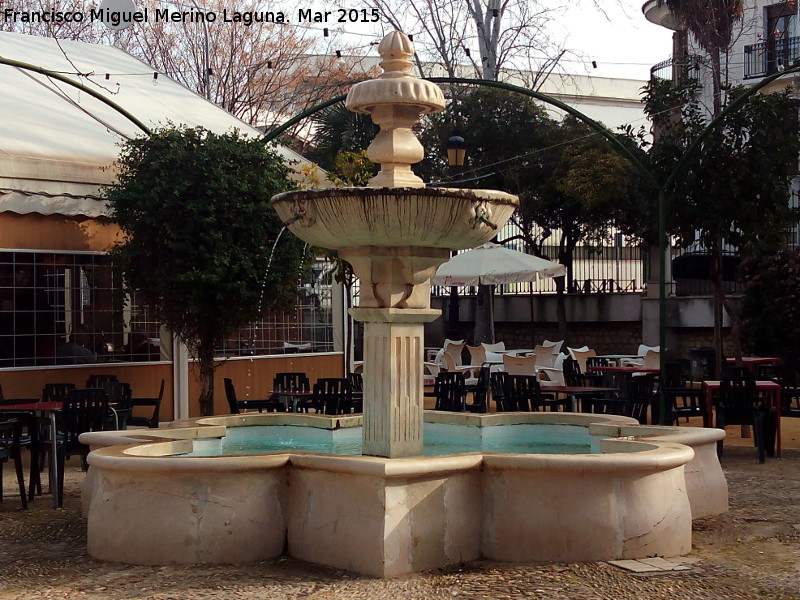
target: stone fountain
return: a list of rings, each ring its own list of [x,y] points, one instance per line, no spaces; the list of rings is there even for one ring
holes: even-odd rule
[[[383,72],[378,78],[353,85],[346,99],[347,109],[370,115],[381,130],[368,149],[367,156],[382,167],[366,188],[346,188],[289,192],[275,196],[271,203],[293,234],[314,246],[338,249],[339,256],[350,263],[361,282],[358,306],[350,311],[353,318],[364,323],[364,407],[363,454],[391,458],[422,455],[424,323],[437,319],[441,311],[430,308],[430,282],[438,267],[450,257],[450,250],[472,248],[490,240],[518,207],[517,197],[498,191],[429,188],[410,168],[424,158],[424,150],[411,129],[422,115],[442,111],[446,103],[440,87],[412,75],[414,46],[405,33],[391,32],[378,45]]]
[[[483,190],[426,189],[409,167],[424,155],[411,130],[419,115],[442,109],[445,102],[438,87],[410,76],[412,48],[407,36],[393,32],[379,45],[384,75],[353,87],[346,106],[371,114],[382,129],[368,153],[383,168],[367,188],[291,192],[272,199],[286,226],[310,244],[338,249],[361,279],[361,300],[352,315],[365,323],[365,377],[362,457],[311,451],[296,440],[332,436],[361,425],[362,417],[275,413],[230,415],[172,423],[170,428],[132,432],[89,432],[80,437],[93,448],[81,497],[87,519],[87,548],[93,558],[135,564],[235,563],[268,559],[282,554],[372,576],[386,577],[443,567],[480,558],[514,561],[595,561],[679,555],[691,550],[691,519],[723,512],[727,507],[727,487],[715,452],[723,430],[642,426],[628,417],[564,413],[503,413],[475,415],[430,411],[424,418],[431,435],[446,429],[458,437],[495,436],[502,432],[569,443],[577,436],[600,451],[584,454],[536,454],[486,450],[421,457],[423,421],[423,324],[439,315],[429,305],[430,278],[453,249],[474,247],[489,240],[518,206],[514,196]],[[206,455],[208,448],[224,447],[224,438],[268,437],[277,430],[296,428],[292,449],[241,455]]]

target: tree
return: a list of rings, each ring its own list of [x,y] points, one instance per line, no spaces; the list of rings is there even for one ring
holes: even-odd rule
[[[666,5],[669,10],[694,37],[701,48],[708,53],[711,63],[713,115],[719,114],[723,105],[722,93],[723,75],[722,56],[727,54],[730,48],[735,24],[743,19],[743,0],[657,0],[658,6]]]
[[[778,356],[783,360],[785,377],[794,385],[800,366],[800,359],[797,355],[797,349],[800,345],[800,249],[783,246],[777,249],[761,249],[749,252],[740,267],[745,284],[745,290],[739,309],[742,319],[742,342],[749,352],[762,356]]]
[[[727,82],[723,80],[723,73],[727,78],[727,68],[723,66],[723,57],[727,58],[733,37],[734,25],[742,20],[743,10],[742,0],[657,0],[659,6],[666,5],[688,32],[692,34],[700,47],[707,53],[710,59],[711,95],[712,99],[710,111],[712,119],[720,114],[724,106],[723,88],[727,88]],[[722,239],[718,237],[708,240],[707,248],[711,256],[711,276],[714,292],[713,306],[714,320],[714,346],[716,353],[716,372],[720,373],[722,364],[722,335],[723,309],[726,302],[722,279]],[[738,346],[738,323],[734,322],[736,353],[737,357],[742,356]],[[735,321],[732,311],[728,311],[731,316]]]
[[[736,355],[740,357],[737,314],[723,292],[721,261],[723,248],[741,249],[751,244],[774,244],[785,239],[790,227],[797,222],[798,213],[788,205],[791,180],[797,175],[797,158],[800,147],[796,104],[787,92],[754,95],[738,110],[727,114],[690,159],[667,193],[667,229],[685,247],[698,241],[711,251],[715,301],[730,315]],[[697,98],[697,83],[690,80],[676,87],[669,82],[650,81],[645,98],[645,109],[660,132],[650,153],[653,167],[660,172],[663,181],[710,120]],[[722,360],[721,319],[715,319],[715,343],[718,373]],[[730,90],[728,96],[732,102],[747,89],[739,87]],[[678,114],[669,108],[676,105],[680,108]]]
[[[610,238],[612,226],[635,228],[633,215],[638,215],[650,192],[629,161],[617,153],[610,142],[571,116],[557,122],[531,99],[514,93],[479,88],[471,91],[463,103],[453,104],[440,116],[432,117],[430,130],[424,135],[429,153],[422,166],[433,176],[447,174],[443,153],[447,139],[455,128],[467,133],[469,148],[469,167],[462,178],[477,178],[473,185],[506,191],[520,196],[521,206],[514,218],[529,251],[537,256],[556,259],[568,269],[567,279],[557,278],[559,330],[562,336],[567,337],[566,312],[563,293],[576,290],[572,273],[574,251],[579,244],[595,244]],[[631,132],[621,132],[620,137],[632,148],[639,152],[640,140]],[[544,247],[554,239],[558,249],[557,256],[547,256]]]
[[[185,343],[199,363],[201,381],[200,406],[203,415],[213,414],[215,349],[235,329],[258,318],[266,308],[288,308],[297,293],[297,279],[303,260],[303,243],[289,235],[276,242],[283,226],[269,202],[272,195],[292,188],[287,168],[278,155],[264,148],[260,141],[241,137],[237,132],[220,135],[198,128],[167,128],[152,133],[150,137],[131,139],[123,146],[118,162],[117,184],[103,189],[115,220],[126,237],[110,252],[116,263],[121,265],[127,287],[142,295],[159,320]]]
[[[449,77],[464,76],[460,65],[469,64],[478,79],[500,80],[502,70],[514,70],[516,76],[525,78],[524,85],[536,90],[552,71],[565,53],[563,45],[553,40],[546,30],[557,11],[534,2],[514,2],[508,0],[373,0],[364,0],[366,5],[377,8],[392,28],[408,32],[423,32],[415,36],[417,51],[417,65],[422,77],[433,75],[423,61],[428,60],[439,64]]]

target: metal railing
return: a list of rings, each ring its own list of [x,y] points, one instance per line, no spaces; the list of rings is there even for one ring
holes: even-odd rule
[[[699,72],[699,68],[701,57],[694,55],[688,55],[680,60],[672,58],[659,62],[650,69],[650,78],[652,78],[674,81],[690,78],[697,78]]]
[[[800,37],[791,37],[783,39],[776,39],[744,46],[744,79],[763,77],[780,71],[800,57]]]

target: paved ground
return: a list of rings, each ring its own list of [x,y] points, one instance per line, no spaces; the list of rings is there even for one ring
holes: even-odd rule
[[[29,511],[20,511],[13,490],[14,479],[10,466],[6,465],[4,483],[7,498],[0,506],[0,597],[4,600],[37,600],[56,598],[96,600],[151,599],[165,600],[282,599],[380,599],[405,600],[538,598],[573,600],[634,598],[644,600],[715,599],[743,599],[800,600],[800,419],[786,420],[784,457],[759,465],[749,440],[738,440],[738,428],[728,428],[732,435],[722,463],[730,486],[731,506],[728,514],[695,522],[691,570],[679,572],[637,575],[605,563],[525,565],[482,561],[390,580],[371,579],[286,558],[238,566],[187,566],[143,567],[97,562],[85,554],[85,523],[80,516],[80,482],[83,475],[74,465],[68,470],[66,508],[54,512],[48,496],[37,499]]]

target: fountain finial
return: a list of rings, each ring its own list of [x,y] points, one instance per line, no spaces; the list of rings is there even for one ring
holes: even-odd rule
[[[413,67],[413,63],[411,59],[414,54],[414,46],[410,39],[404,34],[397,31],[393,31],[384,37],[378,46],[378,52],[382,59],[379,65],[385,72],[378,77],[381,78],[414,77],[410,72]]]
[[[380,65],[384,72],[378,78],[358,83],[351,88],[344,104],[350,110],[371,115],[372,119],[381,129],[367,151],[367,155],[372,161],[381,165],[381,171],[369,181],[367,187],[415,187],[425,187],[425,183],[411,171],[411,165],[421,161],[424,156],[424,149],[410,128],[419,121],[420,114],[427,114],[442,111],[445,106],[443,93],[437,85],[416,77],[411,73],[414,50],[412,41],[403,32],[395,31],[388,34],[379,44],[378,50],[382,59]]]

